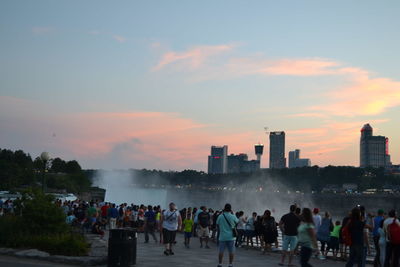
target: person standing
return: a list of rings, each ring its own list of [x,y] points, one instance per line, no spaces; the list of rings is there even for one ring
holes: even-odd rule
[[[184,234],[185,241],[184,243],[186,248],[190,248],[190,240],[192,236],[193,226],[194,223],[192,213],[191,215],[191,211],[188,211],[183,222]]]
[[[334,259],[337,259],[337,257],[339,250],[339,240],[341,228],[341,222],[336,220],[335,225],[331,233],[330,232],[330,237],[329,241],[328,246],[325,252],[325,256],[327,255],[330,249],[332,249]]]
[[[377,262],[374,262],[375,266],[383,267],[384,265],[386,253],[386,238],[384,230],[384,220],[382,220],[378,229],[379,241],[378,239],[379,250],[380,254]]]
[[[271,217],[271,212],[270,210],[266,210],[262,218],[263,234],[264,246],[264,250],[265,254],[268,251],[272,250],[272,245],[276,240],[278,236],[277,228],[277,224],[274,217],[272,215]]]
[[[313,249],[318,252],[318,248],[314,223],[312,215],[311,210],[307,208],[303,208],[302,212],[301,217],[302,222],[298,228],[298,242],[301,247],[300,252],[300,261],[301,267],[309,267],[313,266],[309,263],[309,261],[312,255]]]
[[[253,240],[253,238],[256,236],[255,231],[255,224],[257,217],[257,213],[255,212],[253,212],[251,217],[247,220],[247,222],[245,226],[246,247],[249,248],[251,244],[252,249],[254,247]]]
[[[393,243],[390,237],[390,226],[391,224],[395,224],[400,225],[400,223],[398,219],[396,219],[396,212],[395,210],[391,210],[388,214],[389,217],[384,221],[384,230],[386,238],[386,252],[385,256],[384,267],[397,267],[399,263],[400,245],[397,244],[397,245]]]
[[[231,204],[227,203],[224,208],[223,212],[219,215],[216,222],[219,233],[219,238],[218,236],[219,244],[219,249],[218,260],[219,262],[218,267],[222,267],[223,258],[225,249],[228,249],[229,253],[229,267],[232,267],[233,265],[235,246],[235,241],[236,237],[234,235],[235,228],[239,221],[239,219],[232,213],[232,209]]]
[[[282,255],[279,265],[282,266],[284,265],[286,256],[288,256],[288,265],[291,266],[294,253],[295,249],[296,249],[298,240],[297,235],[298,234],[297,230],[300,224],[300,220],[298,216],[294,213],[296,209],[296,205],[290,205],[290,212],[284,215],[279,222],[279,226],[283,234]]]
[[[364,237],[364,233],[365,223],[362,219],[360,209],[357,207],[352,209],[350,220],[346,226],[343,227],[348,227],[348,232],[349,230],[351,238],[350,253],[349,258],[346,264],[346,267],[352,267],[355,263],[360,267],[363,265],[364,247],[365,242]]]
[[[333,225],[332,221],[328,212],[325,212],[325,215],[321,222],[321,224],[317,232],[317,240],[320,241],[321,245],[321,259],[324,259],[325,255],[326,257],[325,250],[326,246],[328,243],[330,239],[330,233],[333,229]]]
[[[374,266],[382,266],[380,265],[384,263],[380,261],[381,255],[380,247],[379,243],[380,237],[379,229],[381,228],[382,223],[384,220],[384,211],[381,209],[379,209],[377,213],[377,215],[373,220],[373,229],[372,234],[373,232],[373,238],[375,250],[376,251],[374,261]]]
[[[244,213],[243,211],[239,211],[237,215],[239,222],[237,225],[237,229],[238,235],[236,241],[236,247],[241,247],[242,244],[245,236],[245,226],[247,222],[247,218],[245,218]]]
[[[158,242],[156,237],[155,235],[156,221],[155,217],[155,213],[152,206],[150,205],[149,205],[147,210],[144,215],[145,220],[144,221],[145,240],[145,244],[149,242],[149,234],[151,235],[156,243]]]
[[[202,210],[198,215],[198,234],[200,242],[200,248],[203,248],[203,239],[205,242],[205,248],[209,249],[210,248],[208,245],[209,237],[210,233],[209,228],[211,219],[210,215],[207,211],[207,208],[204,206],[203,205]]]
[[[176,208],[175,204],[171,202],[169,205],[169,209],[164,211],[161,217],[161,227],[160,231],[162,231],[163,235],[163,242],[165,246],[165,250],[164,252],[165,256],[174,255],[174,253],[172,249],[173,244],[175,243],[176,233],[181,227],[182,223],[182,220],[180,215]]]
[[[117,220],[118,216],[119,215],[118,210],[115,206],[115,204],[112,204],[111,208],[108,209],[108,215],[110,227],[110,229],[115,229],[116,227]]]

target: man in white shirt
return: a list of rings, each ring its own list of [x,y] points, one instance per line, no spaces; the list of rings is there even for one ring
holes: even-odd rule
[[[163,242],[165,246],[165,250],[164,253],[166,256],[173,255],[175,254],[172,250],[172,246],[175,242],[176,233],[180,228],[181,230],[182,223],[182,219],[179,212],[176,208],[175,204],[174,203],[170,203],[169,205],[169,209],[164,211],[161,216],[160,226],[161,224],[160,230],[163,234]]]

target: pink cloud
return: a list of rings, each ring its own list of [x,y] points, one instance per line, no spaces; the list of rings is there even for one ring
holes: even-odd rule
[[[133,111],[135,112],[111,113],[102,112],[55,114],[50,107],[43,106],[44,110],[37,110],[34,103],[30,103],[29,109],[22,109],[28,101],[6,97],[0,97],[0,118],[2,131],[0,133],[0,147],[5,147],[17,149],[21,148],[29,152],[34,156],[43,151],[48,151],[54,157],[60,156],[69,159],[74,158],[78,160],[87,168],[141,168],[172,169],[185,169],[190,168],[206,170],[207,158],[211,145],[219,145],[228,144],[230,153],[248,152],[252,154],[253,144],[257,138],[250,132],[239,132],[223,130],[211,125],[200,123],[175,113]],[[10,118],[8,114],[18,110],[23,110],[23,115]],[[10,105],[2,105],[7,101]]]
[[[310,76],[323,75],[334,74],[335,70],[331,68],[338,66],[338,63],[330,60],[315,58],[317,59],[284,59],[276,61],[266,62],[259,68],[259,72],[269,75],[279,75],[302,76]]]
[[[188,67],[192,69],[195,69],[199,67],[204,64],[206,60],[213,56],[232,50],[233,45],[226,45],[204,46],[197,46],[183,52],[179,52],[171,51],[164,54],[158,63],[153,69],[153,71],[160,70],[166,66],[175,63],[179,63],[183,65],[183,67]]]
[[[329,102],[319,105],[310,107],[310,110],[322,112],[330,115],[351,117],[358,116],[367,116],[380,114],[386,111],[390,108],[395,107],[400,105],[400,82],[387,78],[374,78],[367,72],[359,69],[355,71],[353,69],[342,72],[350,75],[348,84],[347,84],[340,88],[335,89],[327,93],[325,97]]]

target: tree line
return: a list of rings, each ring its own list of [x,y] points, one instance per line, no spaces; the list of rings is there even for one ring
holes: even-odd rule
[[[0,149],[0,190],[16,190],[28,187],[41,187],[43,180],[43,174],[45,179],[46,187],[50,189],[65,190],[68,192],[76,193],[85,191],[91,186],[91,182],[88,176],[76,160],[66,161],[58,157],[44,162],[39,156],[34,159],[28,154],[21,150],[14,151],[6,149]]]

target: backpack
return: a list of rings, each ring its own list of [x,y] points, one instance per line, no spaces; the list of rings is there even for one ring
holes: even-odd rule
[[[351,221],[350,221],[343,227],[342,227],[341,231],[343,243],[347,246],[351,246],[352,244],[352,240],[350,230],[350,225]]]
[[[388,237],[391,243],[395,245],[400,245],[400,225],[396,222],[396,218],[395,217],[392,223],[388,225]]]

